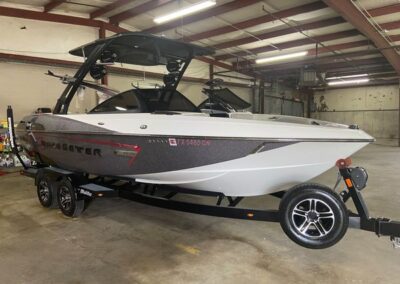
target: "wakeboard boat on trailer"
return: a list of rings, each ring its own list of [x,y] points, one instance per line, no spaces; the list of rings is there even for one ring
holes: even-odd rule
[[[217,88],[218,80],[211,81],[204,92],[209,98],[197,107],[176,89],[193,57],[212,55],[212,50],[190,44],[142,33],[117,34],[107,39],[101,39],[70,51],[72,55],[84,57],[84,62],[73,77],[58,76],[50,72],[46,75],[59,77],[67,86],[58,101],[52,114],[37,114],[24,117],[18,125],[16,131],[18,142],[36,162],[36,167],[25,168],[24,174],[35,178],[39,200],[44,207],[59,207],[66,216],[77,217],[94,197],[117,196],[166,208],[208,215],[254,220],[279,222],[288,236],[300,245],[310,248],[324,248],[332,245],[341,239],[349,226],[390,236],[395,244],[400,246],[400,223],[384,219],[370,218],[359,191],[366,186],[367,174],[363,168],[350,168],[346,158],[370,143],[374,139],[357,127],[310,119],[236,111],[251,106],[225,88]],[[108,72],[106,67],[116,63],[149,66],[165,66],[167,71],[163,78],[163,86],[151,88],[133,88],[118,94],[83,79],[89,74],[98,81]],[[72,101],[83,88],[89,87],[111,96],[84,114],[71,114]],[[347,187],[339,195],[327,187],[306,182],[331,168],[337,164]],[[244,197],[269,194],[282,198],[279,210],[261,210],[235,208]],[[177,193],[213,196],[218,198],[215,206],[172,200]],[[18,157],[18,149],[14,134],[12,110],[10,106],[8,116],[13,151]],[[351,197],[359,214],[350,213],[344,204]],[[295,184],[291,190],[284,191]],[[228,206],[223,205],[228,199]]]
[[[39,162],[74,171],[104,176],[130,178],[142,183],[165,184],[206,191],[217,191],[229,196],[250,196],[268,194],[278,191],[285,187],[307,181],[331,168],[340,157],[347,157],[373,141],[372,137],[359,129],[343,125],[309,119],[237,112],[227,112],[223,118],[220,112],[203,112],[176,90],[177,86],[192,58],[212,54],[211,50],[188,44],[141,33],[128,33],[97,41],[70,51],[74,55],[87,57],[85,61],[58,101],[53,114],[26,116],[17,128],[17,133],[24,148]],[[97,80],[106,73],[105,66],[114,63],[123,63],[149,66],[165,64],[168,72],[164,77],[163,88],[143,89],[135,88],[112,97],[85,114],[68,114],[69,104],[88,72]]]

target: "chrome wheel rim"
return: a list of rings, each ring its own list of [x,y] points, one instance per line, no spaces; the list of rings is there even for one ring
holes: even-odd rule
[[[69,211],[72,205],[72,197],[69,190],[66,186],[61,186],[60,189],[59,193],[60,195],[60,205],[65,211]]]
[[[320,199],[312,198],[308,199],[305,199],[296,204],[292,212],[291,217],[294,226],[297,232],[306,237],[315,239],[323,237],[330,233],[334,226],[335,222],[335,218],[334,213],[331,207],[325,202]]]
[[[40,200],[41,200],[46,203],[50,198],[50,189],[48,184],[47,181],[43,180],[39,182],[39,196]]]

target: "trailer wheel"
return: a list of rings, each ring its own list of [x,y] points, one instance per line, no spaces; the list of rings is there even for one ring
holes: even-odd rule
[[[84,208],[84,200],[78,199],[78,195],[74,187],[68,179],[64,179],[66,180],[61,181],[58,188],[58,195],[57,193],[58,199],[59,207],[63,214],[69,217],[77,217],[83,212]]]
[[[337,194],[328,187],[316,184],[301,184],[293,188],[286,193],[280,203],[281,222],[281,227],[289,238],[301,246],[312,249],[320,249],[332,246],[342,239],[347,230],[349,219],[347,210],[344,203]]]
[[[36,181],[37,187],[37,193],[38,199],[42,206],[46,208],[58,208],[57,191],[57,186],[56,181],[52,179],[52,178],[45,174],[43,174],[38,176]]]

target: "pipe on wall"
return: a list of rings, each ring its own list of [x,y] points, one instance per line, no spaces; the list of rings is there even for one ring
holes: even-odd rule
[[[264,79],[261,79],[259,83],[259,113],[264,114],[265,110],[264,101],[264,91],[265,87],[264,84]]]
[[[398,91],[399,105],[399,109],[398,107],[399,112],[398,119],[398,147],[400,147],[400,78],[399,80]]]

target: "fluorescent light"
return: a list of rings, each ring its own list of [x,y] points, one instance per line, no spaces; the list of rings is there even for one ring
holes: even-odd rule
[[[369,75],[367,74],[355,74],[353,75],[347,75],[343,76],[331,77],[325,79],[327,80],[343,79],[350,78],[365,77]]]
[[[367,78],[365,78],[363,79],[350,80],[336,81],[328,82],[329,87],[330,86],[341,85],[356,84],[365,83],[371,81]]]
[[[281,55],[270,57],[258,59],[255,62],[258,64],[270,62],[276,61],[293,58],[300,57],[304,56],[308,54],[308,51],[301,51],[303,52],[298,52],[294,53]]]
[[[178,10],[175,12],[162,16],[154,18],[154,22],[158,24],[159,24],[173,20],[196,12],[210,7],[216,5],[216,1],[214,0],[210,0],[208,1],[204,1],[187,7],[182,9]]]

